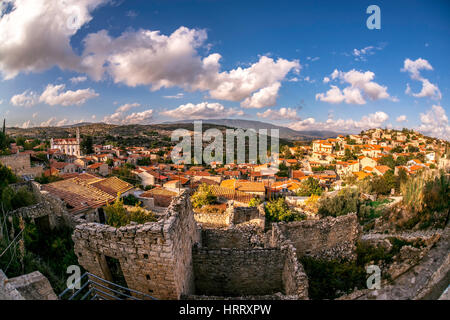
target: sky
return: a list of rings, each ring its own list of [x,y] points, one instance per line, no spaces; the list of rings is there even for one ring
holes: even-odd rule
[[[332,130],[342,132],[356,132],[373,127],[400,128],[413,128],[425,134],[450,140],[449,114],[450,98],[450,1],[306,1],[162,0],[158,1],[120,0],[0,0],[0,116],[6,118],[8,126],[26,127],[67,125],[82,122],[103,122],[117,124],[145,124],[192,119],[229,118],[257,120],[285,126],[298,130]],[[365,12],[371,4],[380,8],[380,29],[368,29],[366,22],[373,12]]]

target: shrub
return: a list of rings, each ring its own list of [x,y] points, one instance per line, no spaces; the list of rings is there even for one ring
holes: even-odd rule
[[[211,186],[210,186],[206,184],[201,184],[196,192],[192,195],[191,200],[192,204],[194,208],[199,208],[206,205],[210,205],[216,203],[217,199],[217,197],[213,194]]]
[[[300,260],[308,277],[309,285],[309,297],[314,300],[321,299],[335,299],[341,295],[350,293],[355,288],[364,288],[366,284],[366,273],[363,267],[360,266],[353,262],[340,261],[336,260],[329,261],[320,259],[315,259],[304,255]]]
[[[323,191],[322,187],[319,184],[318,180],[311,177],[309,177],[301,182],[300,187],[297,191],[297,195],[300,196],[322,195]]]
[[[261,198],[257,197],[252,198],[249,202],[249,207],[258,207],[262,202]]]
[[[152,222],[157,221],[156,216],[152,212],[148,212],[141,208],[137,206],[132,210],[129,211],[124,207],[123,202],[119,195],[113,204],[107,204],[104,210],[107,217],[107,224],[117,228],[123,226],[130,224],[131,222],[135,222],[139,224],[142,224],[146,222]]]
[[[335,217],[343,215],[354,212],[357,213],[360,205],[359,197],[359,193],[357,190],[346,188],[339,191],[337,195],[333,197],[328,197],[324,198],[319,201],[319,206],[318,213],[324,216],[331,216]]]
[[[284,198],[277,198],[279,199],[273,200],[266,204],[265,209],[266,217],[269,221],[274,222],[287,221],[285,222],[292,221],[300,221],[306,219],[305,215],[303,215],[295,211],[290,209],[286,202]]]

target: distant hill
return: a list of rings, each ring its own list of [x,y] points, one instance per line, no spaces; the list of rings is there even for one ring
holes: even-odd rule
[[[279,129],[280,138],[291,140],[305,140],[322,139],[331,137],[335,137],[341,133],[330,131],[297,131],[286,127],[274,125],[274,124],[258,121],[251,120],[233,119],[205,119],[200,121],[207,123],[225,126],[235,128],[240,128],[247,129],[251,128],[256,130],[263,129],[267,129],[269,130],[268,134],[270,135],[270,129]],[[171,122],[172,123],[193,123],[194,120],[179,120],[181,121]]]
[[[101,123],[91,123],[87,122],[57,127],[34,127],[25,129],[14,127],[7,128],[7,133],[12,136],[22,136],[42,139],[57,138],[61,138],[69,136],[74,136],[78,127],[81,135],[89,135],[100,138],[109,136],[121,138],[135,138],[152,136],[152,132],[158,132],[159,135],[170,137],[172,131],[181,128],[193,131],[193,120],[181,121],[142,125],[117,125]],[[234,119],[207,119],[203,120],[203,131],[212,128],[217,128],[222,131],[228,128],[239,128],[246,129],[251,128],[256,130],[263,129],[268,129],[268,135],[270,135],[270,129],[279,129],[280,139],[288,141],[297,140],[309,141],[315,139],[321,139],[331,137],[335,137],[340,133],[329,131],[298,131],[285,127],[258,121]]]

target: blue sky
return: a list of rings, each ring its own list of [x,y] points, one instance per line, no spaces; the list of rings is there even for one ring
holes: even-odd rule
[[[373,126],[411,127],[434,136],[450,139],[449,114],[449,99],[450,3],[446,1],[184,1],[31,0],[7,1],[0,18],[0,115],[6,117],[9,125],[20,126],[60,125],[84,121],[104,121],[114,123],[149,123],[194,118],[244,118],[276,123],[300,130],[317,129],[357,131]],[[381,8],[381,30],[368,30],[366,8],[374,3]],[[75,23],[69,24],[75,13]]]

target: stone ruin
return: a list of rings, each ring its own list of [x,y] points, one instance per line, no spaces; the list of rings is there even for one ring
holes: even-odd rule
[[[118,228],[98,223],[82,223],[75,227],[73,238],[79,262],[87,271],[100,277],[114,282],[114,276],[111,271],[111,258],[118,263],[127,287],[147,294],[159,299],[214,299],[221,298],[308,299],[308,279],[298,258],[306,253],[317,257],[346,259],[353,256],[355,245],[359,232],[356,216],[352,215],[336,218],[329,218],[322,220],[272,224],[271,229],[266,230],[263,206],[255,207],[235,207],[231,201],[224,215],[207,218],[204,214],[194,215],[188,193],[184,192],[174,199],[165,214],[156,222],[150,222],[139,225],[133,224]]]
[[[0,270],[0,300],[58,300],[47,278],[38,271],[8,279],[2,270]]]

